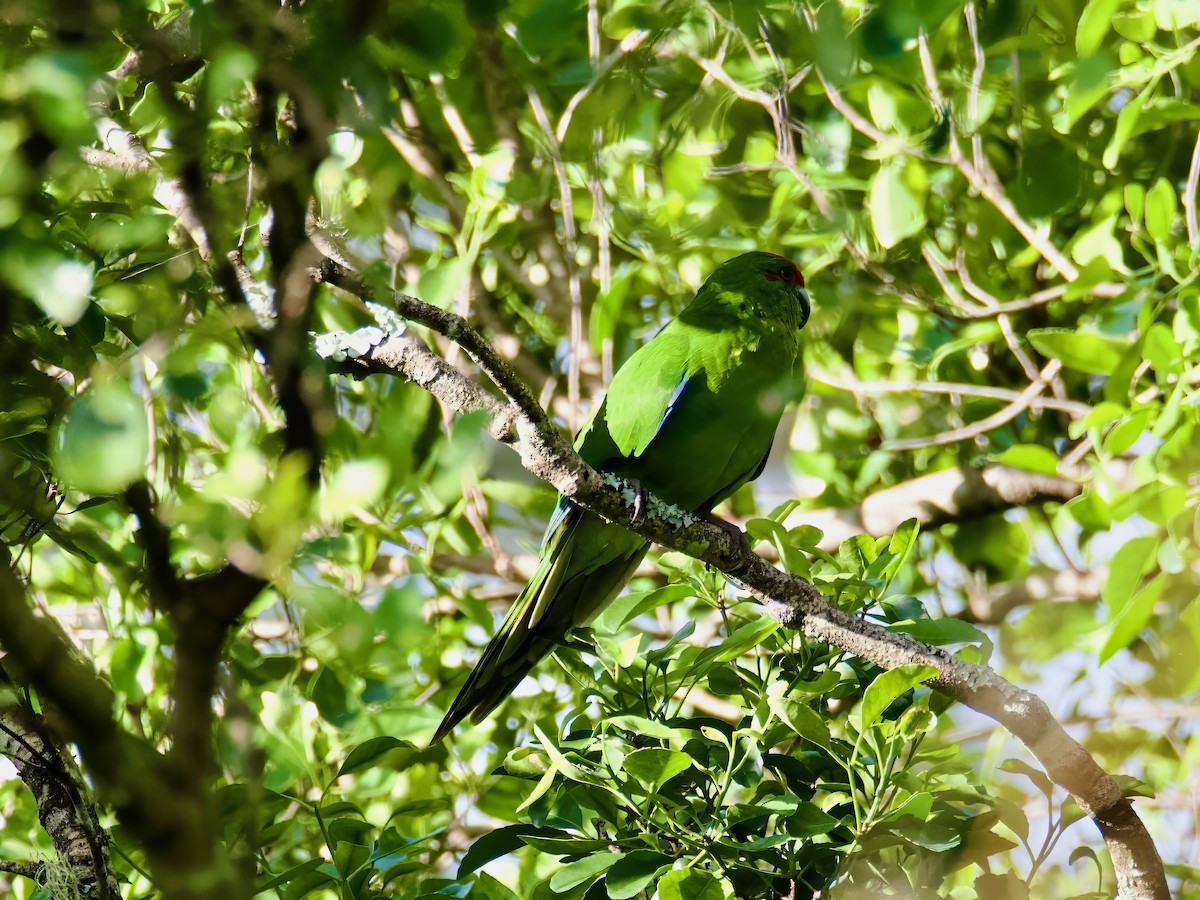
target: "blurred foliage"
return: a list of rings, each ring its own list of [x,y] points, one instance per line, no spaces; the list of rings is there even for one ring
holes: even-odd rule
[[[696,0],[438,0],[278,6],[50,1],[0,6],[0,534],[35,603],[59,618],[114,688],[123,725],[161,745],[168,715],[175,634],[147,600],[145,562],[122,490],[143,477],[154,487],[179,571],[200,574],[231,561],[272,581],[228,646],[221,675],[218,800],[229,851],[254,858],[262,896],[680,898],[902,895],[1108,897],[1112,872],[1097,834],[1001,732],[922,687],[928,671],[880,670],[777,627],[737,591],[693,561],[668,554],[597,622],[587,641],[560,649],[493,719],[433,748],[424,744],[509,598],[553,502],[469,416],[452,422],[425,392],[396,378],[325,378],[314,356],[324,480],[310,492],[303,462],[283,452],[282,417],[246,310],[232,304],[171,210],[163,178],[190,190],[219,260],[236,247],[261,283],[278,285],[265,235],[280,221],[269,186],[310,161],[317,223],[371,278],[471,316],[568,425],[579,425],[614,367],[683,305],[719,260],[757,246],[797,258],[817,304],[806,334],[807,391],[763,483],[731,501],[754,537],[844,608],[995,667],[1045,698],[1107,769],[1141,779],[1139,808],[1161,846],[1177,897],[1200,897],[1193,781],[1200,751],[1198,492],[1200,4],[1178,0],[703,2]],[[910,526],[825,547],[806,510],[856,507],[865,497],[941,469],[994,462],[1052,475],[1066,458],[1083,491],[1070,502],[978,516],[920,534]],[[19,781],[0,784],[0,858],[53,852]],[[139,137],[162,169],[137,168],[99,152],[111,122]],[[357,303],[323,290],[312,327],[350,330],[370,320]],[[130,897],[154,891],[137,848],[106,813]],[[1093,591],[1037,593],[1030,585],[1066,573]],[[1023,597],[1003,622],[970,622],[1008,595]],[[1046,399],[986,425],[1026,390]],[[984,421],[980,434],[921,442]],[[942,393],[902,390],[916,381],[948,384]],[[33,897],[33,883],[15,878],[13,896]]]

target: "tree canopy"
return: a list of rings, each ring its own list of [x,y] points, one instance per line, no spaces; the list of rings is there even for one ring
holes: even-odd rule
[[[431,0],[283,3],[46,1],[0,4],[0,747],[0,888],[20,897],[794,898],[819,896],[1200,897],[1196,780],[1200,696],[1200,440],[1200,4],[1186,0],[779,0]],[[567,440],[595,407],[615,369],[687,302],[717,263],[753,248],[794,258],[813,296],[802,387],[762,477],[718,510],[749,536],[751,560],[724,530],[659,507],[631,526],[659,543],[622,598],[546,660],[490,720],[428,745],[443,712],[531,569],[557,490],[617,522],[629,518],[620,490],[580,463]]]

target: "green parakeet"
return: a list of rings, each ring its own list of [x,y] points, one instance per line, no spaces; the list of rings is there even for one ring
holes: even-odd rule
[[[799,357],[799,333],[810,315],[810,302],[801,273],[790,259],[765,252],[747,252],[717,267],[690,304],[618,370],[601,405],[576,439],[575,448],[592,467],[630,480],[667,502],[703,515],[762,472],[784,407],[792,392],[793,371]],[[573,627],[586,624],[617,596],[649,548],[647,540],[560,497],[545,535],[536,572],[514,604],[446,714],[433,739],[437,742],[468,714],[479,723]]]

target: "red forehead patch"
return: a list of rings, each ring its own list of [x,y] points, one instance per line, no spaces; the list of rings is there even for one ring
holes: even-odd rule
[[[778,259],[781,264],[778,269],[766,272],[765,277],[770,281],[783,280],[790,283],[795,283],[803,287],[804,283],[803,276],[799,269],[791,259],[777,254],[769,253],[768,255]]]

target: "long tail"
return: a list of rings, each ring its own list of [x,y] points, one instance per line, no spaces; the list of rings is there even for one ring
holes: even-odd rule
[[[492,712],[541,659],[561,642],[570,628],[587,623],[621,591],[646,552],[647,543],[638,536],[562,500],[544,542],[537,570],[506,616],[445,715],[432,741],[442,740],[468,713],[476,724]]]

